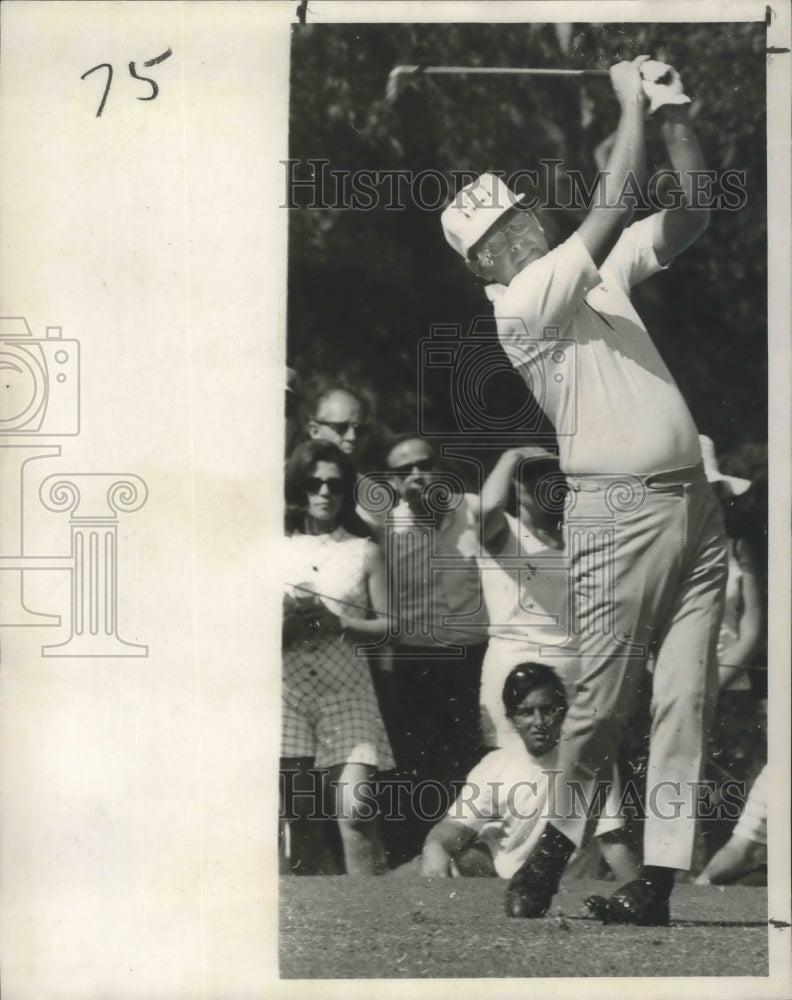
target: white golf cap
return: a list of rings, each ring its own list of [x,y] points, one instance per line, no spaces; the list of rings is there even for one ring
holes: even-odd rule
[[[471,248],[478,243],[499,218],[522,201],[525,196],[516,194],[494,174],[485,173],[470,184],[462,188],[440,216],[445,238],[455,251],[467,259]]]
[[[704,469],[707,480],[711,483],[720,482],[724,483],[732,495],[738,496],[746,492],[751,485],[751,481],[747,479],[725,475],[720,472],[712,439],[704,435],[699,435]]]

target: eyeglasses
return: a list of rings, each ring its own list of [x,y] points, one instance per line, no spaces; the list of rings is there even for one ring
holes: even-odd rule
[[[309,495],[315,495],[320,493],[322,486],[326,486],[329,494],[337,497],[343,493],[343,480],[339,478],[335,477],[324,479],[319,477],[311,476],[306,479],[305,486],[306,490]]]
[[[393,475],[400,476],[407,476],[413,473],[413,471],[424,472],[429,472],[434,471],[435,465],[434,460],[430,458],[428,459],[419,460],[399,466],[395,467],[390,470]]]
[[[368,433],[370,428],[370,424],[353,421],[333,421],[314,418],[314,422],[332,428],[341,438],[346,437],[350,429],[353,429],[356,435],[364,435]]]
[[[536,227],[541,228],[530,213],[518,213],[512,221],[505,225],[487,239],[482,250],[489,253],[493,257],[499,257],[512,246],[514,240],[525,236],[531,228]]]

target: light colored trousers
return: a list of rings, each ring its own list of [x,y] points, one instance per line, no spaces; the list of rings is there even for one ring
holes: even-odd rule
[[[569,476],[570,495],[567,522],[573,631],[582,658],[577,694],[564,721],[553,824],[579,847],[587,832],[586,803],[593,802],[596,783],[610,777],[619,740],[619,730],[635,709],[650,654],[656,654],[652,683],[652,716],[645,807],[644,864],[689,870],[693,859],[696,806],[709,726],[717,692],[716,644],[722,612],[727,566],[722,512],[700,467],[650,476]]]

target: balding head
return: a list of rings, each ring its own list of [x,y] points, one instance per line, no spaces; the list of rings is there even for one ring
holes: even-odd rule
[[[331,388],[320,395],[316,402],[313,413],[308,422],[308,434],[311,439],[331,441],[336,444],[356,463],[359,459],[362,440],[368,432],[367,419],[363,402],[350,390],[343,388]]]

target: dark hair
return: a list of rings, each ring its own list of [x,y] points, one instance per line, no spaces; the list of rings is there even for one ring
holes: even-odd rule
[[[507,717],[511,718],[519,705],[528,694],[537,689],[547,687],[553,692],[554,700],[560,708],[566,709],[568,705],[565,687],[555,670],[547,665],[533,662],[526,662],[518,665],[511,671],[506,680],[503,689],[502,698]]]
[[[333,442],[316,439],[304,442],[296,447],[287,462],[285,476],[286,526],[287,531],[299,530],[304,525],[304,511],[307,500],[306,483],[319,461],[336,464],[340,470],[343,484],[340,522],[346,529],[354,534],[365,537],[369,532],[355,511],[356,503],[355,497],[356,473],[348,456]]]
[[[519,463],[516,479],[521,485],[525,485],[546,474],[555,473],[559,475],[563,475],[560,471],[557,457],[548,453],[547,457],[538,457],[531,460]]]
[[[383,456],[387,466],[392,451],[400,445],[410,441],[420,441],[427,447],[435,463],[438,463],[438,456],[434,445],[417,432],[402,432],[389,436],[384,443]]]
[[[568,490],[565,475],[560,471],[557,458],[549,455],[547,459],[542,458],[522,463],[513,482],[526,489],[531,489],[541,481],[541,488],[534,492],[535,499],[541,509],[548,515],[561,519],[564,515]],[[517,493],[513,487],[510,508],[517,512]]]

